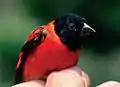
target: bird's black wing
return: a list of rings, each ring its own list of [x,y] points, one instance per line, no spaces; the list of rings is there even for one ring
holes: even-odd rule
[[[43,27],[39,27],[39,30],[38,28],[33,31],[28,38],[28,41],[27,39],[23,47],[22,48],[21,53],[20,51],[19,57],[17,63],[15,76],[15,80],[14,85],[22,82],[23,77],[22,74],[23,76],[23,71],[24,65],[28,55],[29,54],[34,51],[35,48],[40,44],[41,44],[46,36],[45,31],[46,31]]]

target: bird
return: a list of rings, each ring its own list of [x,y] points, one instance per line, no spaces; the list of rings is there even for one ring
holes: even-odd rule
[[[87,24],[87,20],[83,17],[79,15],[72,13],[68,13],[61,15],[56,18],[48,23],[44,25],[41,25],[37,27],[32,31],[30,33],[28,37],[25,41],[23,46],[18,56],[18,58],[15,70],[15,79],[14,84],[18,84],[22,82],[26,82],[27,81],[40,79],[41,80],[46,81],[47,76],[52,72],[57,71],[71,67],[77,65],[79,57],[80,54],[82,53],[83,37],[89,36],[95,33],[96,31],[91,27]]]

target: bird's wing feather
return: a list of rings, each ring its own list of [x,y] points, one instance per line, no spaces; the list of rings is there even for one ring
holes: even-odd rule
[[[42,43],[46,35],[44,34],[43,33],[45,29],[43,28],[45,27],[37,27],[36,29],[31,32],[28,38],[25,42],[24,46],[23,46],[21,51],[19,55],[19,57],[17,63],[16,69],[15,82],[14,84],[17,84],[21,82],[22,80],[22,74],[24,65],[28,55],[30,54],[30,52],[34,51],[34,50],[38,45]]]

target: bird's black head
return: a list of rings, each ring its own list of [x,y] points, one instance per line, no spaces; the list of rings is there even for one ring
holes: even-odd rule
[[[62,42],[66,45],[72,50],[80,49],[80,48],[82,44],[82,37],[87,36],[96,31],[90,27],[86,24],[86,19],[78,15],[74,14],[65,14],[61,16],[56,19],[54,23],[55,26],[55,30],[57,34],[60,38]]]

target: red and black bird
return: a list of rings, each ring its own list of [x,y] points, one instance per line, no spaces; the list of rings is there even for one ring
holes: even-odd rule
[[[24,45],[19,55],[18,61],[17,62],[15,80],[15,84],[17,84],[26,81],[38,79],[45,80],[48,75],[49,74],[54,71],[58,71],[67,68],[77,65],[78,61],[79,55],[81,52],[82,38],[86,36],[91,35],[91,33],[95,33],[95,30],[86,24],[86,19],[78,15],[74,14],[65,14],[59,17],[47,24],[42,26],[39,26],[31,32]]]

